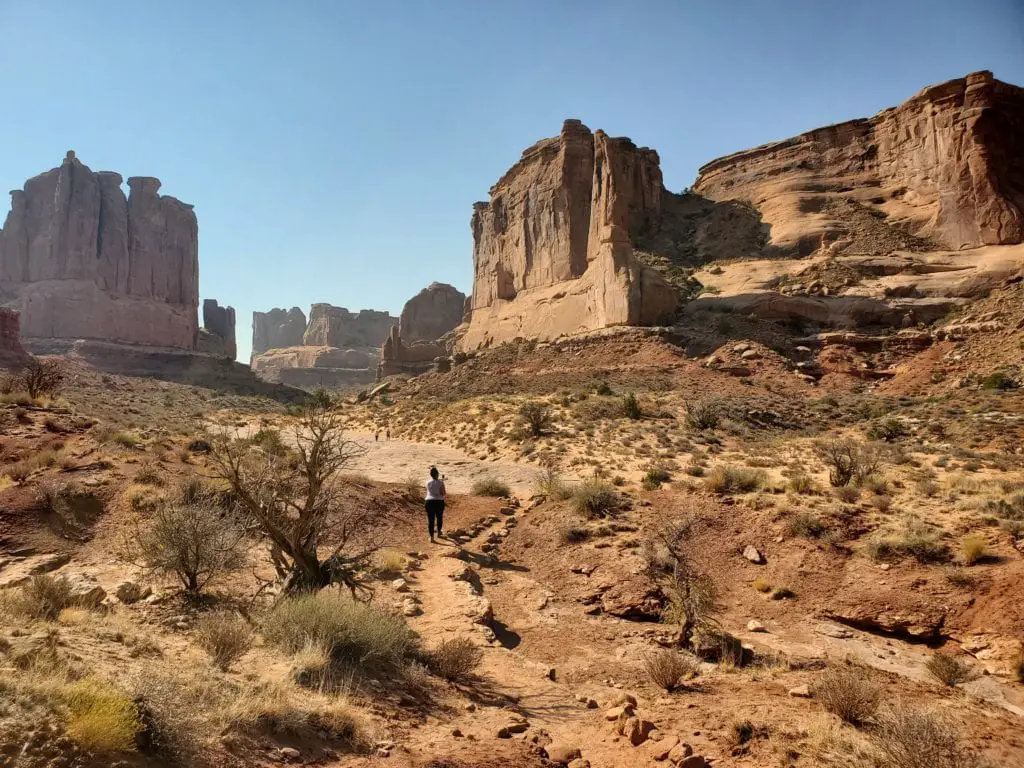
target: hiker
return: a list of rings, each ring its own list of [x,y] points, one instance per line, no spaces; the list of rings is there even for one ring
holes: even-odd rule
[[[379,431],[377,432],[375,432],[375,442],[379,442]]]
[[[391,435],[390,429],[389,427],[386,431],[386,438],[389,442],[390,441]]]
[[[443,536],[443,514],[446,501],[446,489],[443,480],[439,478],[439,473],[436,467],[431,466],[429,473],[431,478],[426,485],[427,493],[425,499],[425,508],[427,513],[430,541],[435,542],[435,523],[438,538]]]

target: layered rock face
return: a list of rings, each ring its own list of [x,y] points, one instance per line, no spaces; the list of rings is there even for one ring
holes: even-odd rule
[[[701,168],[693,191],[716,201],[740,199],[755,205],[770,228],[772,255],[807,255],[824,246],[835,252],[870,252],[872,245],[859,243],[853,218],[863,210],[902,232],[921,239],[892,244],[913,250],[956,249],[1024,242],[1024,89],[995,80],[990,72],[979,72],[925,89],[901,105],[868,118],[835,125],[715,160]]]
[[[451,285],[434,282],[405,303],[400,316],[399,326],[401,337],[408,343],[423,341],[435,341],[456,328],[462,321],[465,310],[466,296]]]
[[[253,312],[253,321],[252,358],[268,350],[302,345],[306,327],[306,316],[299,307],[293,307],[289,310],[275,308],[267,312]]]
[[[578,121],[568,119],[558,137],[535,143],[490,191],[490,202],[475,204],[471,225],[474,239],[474,279],[469,324],[460,335],[460,348],[474,348],[521,337],[544,339],[616,325],[651,325],[669,320],[677,306],[677,294],[658,273],[642,264],[633,254],[635,239],[651,235],[660,228],[663,188],[657,152],[635,146],[629,139],[609,137],[601,131],[593,133]]]
[[[384,342],[392,325],[396,319],[386,312],[371,310],[362,310],[355,314],[345,308],[323,303],[312,304],[308,325],[303,336],[303,344],[307,346],[325,346],[343,348],[378,347]]]
[[[234,360],[237,355],[236,328],[235,310],[232,306],[221,307],[216,299],[206,299],[203,303],[203,324],[199,334],[197,350]]]
[[[0,294],[5,305],[21,310],[21,333],[25,339],[89,339],[194,350],[198,326],[198,227],[192,206],[159,194],[160,180],[147,177],[128,178],[129,196],[124,196],[119,173],[92,171],[69,152],[61,166],[27,181],[23,190],[12,191],[12,207],[0,232]]]
[[[380,347],[396,319],[388,313],[372,310],[353,311],[319,302],[311,307],[308,325],[305,316],[298,307],[287,311],[276,308],[267,313],[255,312],[253,322],[253,351],[250,368],[264,380],[306,388],[351,386],[369,383],[375,379]]]
[[[20,336],[20,320],[18,311],[0,307],[0,366],[9,367],[14,367],[23,363],[28,359],[28,355],[21,343]]]

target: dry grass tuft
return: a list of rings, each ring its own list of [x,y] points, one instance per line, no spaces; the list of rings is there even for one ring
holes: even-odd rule
[[[472,487],[471,492],[474,496],[479,496],[501,498],[506,498],[511,496],[511,491],[510,487],[507,483],[496,478],[484,478],[475,482]]]
[[[572,495],[572,504],[575,511],[589,519],[608,516],[619,506],[619,497],[617,491],[610,483],[597,479],[590,479],[577,486]]]
[[[813,696],[828,711],[854,726],[860,726],[870,721],[878,710],[881,693],[879,686],[865,676],[864,671],[856,668],[828,669],[816,682],[813,687]]]
[[[224,611],[210,614],[202,618],[197,625],[196,636],[197,643],[210,657],[214,665],[222,671],[227,671],[233,663],[248,651],[252,644],[252,629],[245,619],[234,613]]]
[[[984,537],[978,534],[970,534],[962,540],[960,550],[961,558],[964,564],[969,566],[974,565],[986,558],[987,554],[987,550],[986,541]]]
[[[871,732],[871,738],[881,758],[880,763],[887,768],[978,768],[983,765],[977,756],[960,745],[955,728],[936,715],[929,712],[912,708],[898,703],[878,718],[877,727]]]
[[[465,682],[473,679],[475,671],[483,657],[483,650],[475,645],[469,637],[460,637],[443,641],[433,650],[426,654],[425,661],[428,668],[440,677],[452,682]]]
[[[936,652],[926,663],[926,668],[931,676],[936,680],[950,687],[966,682],[973,678],[973,674],[969,665],[950,655],[942,652]]]
[[[754,491],[763,486],[767,478],[766,473],[762,470],[731,466],[716,466],[708,475],[705,480],[705,487],[711,492],[722,495],[736,493],[745,493]]]
[[[683,681],[691,678],[699,672],[699,662],[695,657],[672,650],[663,649],[648,653],[644,658],[644,667],[651,681],[664,690],[670,692],[678,688]]]
[[[87,678],[69,684],[63,689],[62,695],[69,712],[66,730],[68,736],[81,746],[93,753],[110,753],[130,751],[135,748],[135,737],[142,729],[138,707],[123,691],[104,681],[94,678]]]

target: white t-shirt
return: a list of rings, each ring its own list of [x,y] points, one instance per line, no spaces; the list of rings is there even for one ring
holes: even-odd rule
[[[439,479],[431,479],[427,482],[426,487],[427,491],[426,500],[444,500],[445,496],[445,490],[443,482]]]

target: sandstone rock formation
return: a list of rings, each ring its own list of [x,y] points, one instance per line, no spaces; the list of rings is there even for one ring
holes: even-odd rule
[[[298,346],[303,345],[303,338],[306,328],[306,315],[297,307],[293,307],[289,310],[275,308],[267,312],[253,312],[253,321],[252,358],[270,349]]]
[[[370,383],[375,380],[380,346],[396,318],[385,312],[366,310],[354,312],[324,303],[311,306],[308,326],[305,316],[298,307],[287,311],[276,308],[266,313],[254,312],[251,368],[262,380],[305,388],[340,387]]]
[[[423,340],[407,345],[401,333],[400,326],[394,325],[380,352],[380,361],[377,368],[377,379],[396,374],[405,374],[418,375],[436,369],[448,352],[447,344],[439,340],[427,341]]]
[[[469,325],[460,336],[459,347],[468,349],[508,340],[518,336],[543,339],[616,325],[650,325],[670,320],[678,302],[676,292],[658,273],[642,264],[632,253],[637,239],[650,236],[659,229],[663,188],[658,156],[653,150],[636,147],[629,139],[609,137],[601,131],[593,133],[577,120],[567,120],[559,136],[539,142],[524,152],[521,160],[490,190],[490,202],[475,204],[471,226],[474,239],[474,280]]]
[[[21,343],[20,336],[20,323],[18,311],[0,307],[0,366],[7,367],[15,367],[22,364],[28,359],[28,355]]]
[[[221,307],[216,299],[206,299],[203,303],[203,323],[200,329],[196,350],[234,360],[237,356],[236,325],[235,311],[233,307]]]
[[[124,196],[119,173],[93,172],[69,151],[62,165],[27,181],[23,190],[12,191],[12,207],[0,232],[0,297],[4,305],[21,310],[21,333],[25,339],[81,338],[194,350],[198,325],[198,226],[191,206],[158,194],[160,182],[152,177],[129,177],[129,197]]]
[[[465,311],[466,296],[451,285],[434,282],[407,301],[401,312],[399,326],[401,338],[407,343],[422,341],[435,341],[454,329],[462,322]]]
[[[702,167],[693,191],[716,201],[739,199],[755,205],[770,228],[772,249],[781,254],[806,255],[824,246],[834,251],[871,252],[873,247],[858,242],[856,218],[872,217],[923,241],[893,244],[914,250],[963,248],[1024,242],[1024,89],[995,80],[990,72],[979,72],[922,90],[906,102],[874,116],[814,130],[794,138],[739,152],[713,161]]]
[[[303,345],[308,346],[325,346],[343,348],[378,347],[383,343],[395,318],[386,312],[371,310],[361,310],[355,314],[345,308],[323,303],[312,304],[308,325],[303,336]]]

